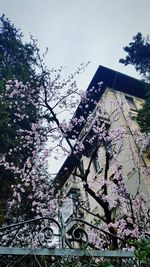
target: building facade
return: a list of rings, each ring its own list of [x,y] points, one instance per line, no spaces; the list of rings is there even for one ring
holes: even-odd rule
[[[58,189],[62,192],[64,196],[68,196],[72,201],[72,213],[92,223],[95,223],[95,217],[105,219],[106,212],[103,207],[103,203],[109,202],[109,208],[111,211],[111,221],[113,221],[113,217],[119,217],[128,212],[126,204],[122,204],[125,199],[131,200],[136,198],[137,194],[143,193],[145,195],[149,196],[150,192],[150,160],[149,137],[140,133],[136,118],[138,110],[142,107],[146,94],[145,86],[139,81],[126,75],[117,72],[108,68],[100,66],[93,78],[87,90],[87,96],[86,100],[82,102],[77,109],[75,115],[79,120],[82,116],[82,123],[78,123],[72,127],[72,130],[66,134],[70,140],[76,137],[78,143],[77,147],[83,145],[79,153],[76,148],[66,160],[55,179],[58,185]],[[66,220],[72,215],[68,213]]]

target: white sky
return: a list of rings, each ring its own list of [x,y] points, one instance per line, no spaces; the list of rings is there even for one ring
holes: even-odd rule
[[[57,68],[62,65],[67,68],[66,73],[73,73],[81,63],[91,61],[86,71],[76,78],[80,89],[86,89],[99,65],[103,65],[110,68],[127,74],[131,76],[138,77],[133,67],[126,67],[118,62],[121,57],[124,57],[123,47],[129,43],[137,32],[141,32],[145,36],[149,34],[150,22],[150,0],[42,0],[0,0],[0,5],[1,15],[4,13],[15,25],[16,27],[21,29],[24,34],[26,40],[28,40],[30,32],[38,41],[39,47],[43,52],[47,46],[49,50],[46,61],[49,68]]]
[[[131,41],[133,36],[138,32],[142,32],[143,36],[149,34],[150,22],[150,0],[42,0],[0,0],[0,6],[1,14],[3,13],[14,23],[16,27],[21,29],[25,36],[25,40],[29,38],[29,31],[38,41],[39,46],[43,51],[47,46],[49,50],[46,62],[50,68],[62,66],[67,67],[67,71],[71,73],[76,70],[80,63],[91,61],[91,63],[86,71],[77,78],[78,84],[82,89],[87,88],[88,85],[99,65],[102,65],[136,77],[138,76],[132,67],[125,67],[117,61],[122,57],[124,57],[123,46],[125,46]]]

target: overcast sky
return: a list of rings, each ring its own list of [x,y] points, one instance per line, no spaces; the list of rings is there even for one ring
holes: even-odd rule
[[[74,72],[81,63],[91,61],[91,63],[85,72],[77,78],[78,84],[82,89],[87,88],[88,85],[99,65],[102,65],[114,69],[132,76],[137,77],[136,73],[132,67],[124,67],[122,64],[118,63],[120,57],[124,57],[123,47],[129,43],[137,32],[141,32],[145,36],[149,34],[150,22],[150,0],[42,0],[0,0],[0,6],[1,14],[3,13],[14,23],[16,27],[21,29],[25,36],[25,39],[28,40],[30,32],[38,41],[39,46],[43,51],[47,46],[49,50],[46,61],[49,68],[58,67],[61,65],[67,68],[68,73]]]
[[[25,36],[25,40],[29,40],[29,32],[38,40],[39,47],[43,52],[47,46],[49,50],[46,61],[49,68],[58,68],[62,66],[66,67],[66,73],[73,73],[81,63],[91,61],[86,71],[77,78],[77,83],[80,89],[86,89],[99,65],[105,66],[127,74],[134,77],[138,77],[133,67],[126,67],[118,62],[120,58],[125,56],[123,49],[132,39],[137,32],[141,32],[145,36],[149,34],[150,24],[150,0],[0,0],[0,5],[1,15],[4,13],[15,25],[16,27],[21,29]],[[54,173],[60,166],[61,162],[53,162],[53,169]]]

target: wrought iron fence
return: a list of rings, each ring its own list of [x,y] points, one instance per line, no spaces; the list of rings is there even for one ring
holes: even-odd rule
[[[35,266],[76,266],[111,266],[115,267],[128,266],[139,266],[137,261],[135,261],[134,251],[121,251],[99,250],[92,247],[89,238],[88,228],[92,228],[102,235],[103,239],[106,240],[108,235],[113,237],[113,235],[106,231],[81,219],[75,218],[64,222],[62,217],[59,221],[50,217],[44,217],[25,221],[1,227],[0,230],[0,263],[2,267],[12,267],[18,266],[22,267]],[[74,265],[74,261],[78,261],[78,265]],[[32,261],[32,265],[28,264]],[[120,237],[120,241],[123,241]]]

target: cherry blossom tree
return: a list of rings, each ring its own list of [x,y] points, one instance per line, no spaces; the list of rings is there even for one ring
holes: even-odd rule
[[[51,201],[50,186],[50,176],[47,169],[47,160],[54,148],[57,154],[57,148],[63,139],[58,128],[58,125],[54,122],[52,113],[47,111],[48,103],[51,102],[53,113],[55,109],[59,113],[66,112],[69,107],[73,108],[77,99],[73,100],[72,96],[77,93],[76,83],[73,81],[74,75],[71,75],[66,81],[61,78],[62,67],[58,70],[51,69],[49,72],[44,65],[43,61],[44,55],[40,56],[36,41],[31,38],[30,43],[23,43],[22,38],[22,33],[14,27],[14,25],[3,15],[0,19],[1,23],[0,28],[0,42],[1,46],[0,51],[1,61],[0,68],[1,72],[0,89],[0,107],[1,111],[0,134],[1,138],[0,142],[1,146],[0,153],[0,167],[1,171],[0,178],[1,183],[0,218],[1,223],[12,221],[15,217],[18,218],[21,211],[22,218],[31,218],[38,214],[42,215],[41,210],[43,210],[43,215],[45,209],[44,205],[49,206]],[[44,147],[45,141],[51,139],[51,148]],[[24,203],[26,198],[29,200],[27,205],[22,204],[20,206],[16,203]],[[38,199],[41,199],[41,208],[38,207]],[[12,210],[12,204],[19,207]],[[35,192],[35,197],[32,196],[33,192],[37,190],[37,187],[39,191]],[[42,188],[43,195],[39,193],[41,186]],[[35,180],[31,183],[31,177]],[[59,140],[57,144],[54,140]],[[26,189],[22,187],[23,183]],[[78,72],[83,66],[76,71]],[[66,87],[66,91],[62,88]],[[70,95],[70,101],[68,98]]]
[[[144,166],[141,155],[143,150],[149,142],[150,134],[141,134],[138,128],[132,129],[132,139],[130,134],[132,121],[127,117],[127,127],[112,127],[120,118],[125,104],[124,100],[119,101],[117,100],[111,104],[113,108],[110,114],[106,109],[103,102],[98,103],[94,100],[93,95],[100,94],[103,86],[101,80],[97,88],[92,88],[86,93],[78,90],[75,80],[75,75],[79,73],[86,67],[83,63],[74,74],[71,75],[65,80],[61,78],[62,68],[58,70],[48,70],[39,54],[39,51],[34,42],[37,64],[37,71],[34,77],[34,83],[30,82],[23,82],[14,78],[6,81],[5,88],[0,95],[1,101],[9,107],[13,114],[13,122],[16,126],[15,133],[15,146],[10,147],[6,152],[0,155],[0,164],[7,171],[12,172],[15,180],[11,187],[11,194],[8,199],[7,208],[7,220],[9,223],[22,221],[27,219],[43,217],[55,216],[58,211],[58,200],[59,192],[56,191],[48,169],[48,159],[54,157],[59,159],[59,155],[71,155],[76,164],[73,173],[83,183],[83,187],[90,197],[94,199],[102,212],[95,214],[96,222],[103,231],[99,235],[89,228],[90,237],[89,241],[91,245],[101,249],[130,247],[130,241],[139,238],[143,233],[150,234],[149,229],[150,216],[148,207],[149,197],[145,196],[140,190],[140,178],[143,171],[148,176],[148,169]],[[139,186],[135,195],[129,194],[123,170],[123,163],[120,159],[120,155],[124,148],[124,144],[128,145],[128,148],[131,152],[139,177]],[[93,180],[91,180],[91,168],[93,160],[99,151],[103,154],[104,160],[103,170],[97,172]],[[39,110],[35,121],[30,122],[30,127],[21,127],[23,122],[28,122],[29,116],[24,114],[24,109],[30,106]],[[85,118],[83,114],[79,116],[74,113],[77,106],[86,108],[88,114]],[[86,168],[83,168],[81,160],[87,152],[90,152]],[[89,108],[89,104],[94,102],[96,107],[95,113],[90,112]],[[28,152],[25,158],[20,158],[20,149]],[[92,212],[87,210],[87,206],[79,201],[79,204],[85,211]],[[5,245],[9,244],[9,240],[2,241]],[[83,132],[78,130],[78,126],[83,127]],[[11,128],[12,124],[8,122],[7,127]],[[39,245],[34,239],[34,246]],[[134,141],[136,149],[132,149]],[[17,245],[19,241],[13,240]],[[104,116],[108,120],[103,120]],[[104,234],[108,237],[104,239]],[[35,228],[36,232],[39,228]],[[22,238],[21,242],[25,242]]]
[[[76,167],[73,173],[83,182],[84,189],[98,204],[102,210],[102,215],[96,215],[100,225],[108,235],[108,240],[102,243],[103,235],[96,235],[96,240],[94,232],[90,231],[91,235],[90,243],[95,243],[96,247],[114,248],[123,247],[129,240],[139,238],[142,233],[149,233],[149,210],[147,204],[150,199],[138,190],[135,196],[130,195],[127,188],[124,175],[122,171],[122,164],[119,159],[120,154],[123,149],[124,144],[124,140],[128,139],[128,148],[132,150],[132,142],[129,137],[128,129],[122,127],[110,129],[111,124],[119,120],[122,110],[122,106],[126,104],[122,102],[111,103],[114,108],[110,115],[107,114],[103,104],[98,104],[96,111],[99,115],[99,111],[107,117],[107,124],[97,115],[93,118],[91,113],[88,117],[87,122],[93,121],[87,131],[84,135],[78,133],[70,139],[69,135],[77,125],[85,124],[85,120],[83,116],[75,117],[68,122],[60,117],[60,111],[64,110],[66,112],[75,108],[76,103],[80,102],[78,98],[71,98],[76,95],[81,97],[80,105],[89,103],[90,96],[78,91],[72,76],[65,82],[60,83],[60,69],[56,75],[56,71],[49,72],[44,69],[42,64],[42,74],[38,76],[38,81],[35,87],[39,94],[33,95],[35,89],[30,87],[30,84],[24,85],[20,82],[16,81],[8,81],[6,85],[10,103],[18,106],[18,100],[20,95],[26,95],[26,101],[32,102],[33,106],[39,104],[40,114],[38,123],[33,123],[30,131],[18,129],[16,138],[19,139],[24,147],[30,147],[33,142],[35,147],[32,151],[32,157],[29,157],[21,168],[15,166],[15,162],[7,162],[6,155],[1,158],[1,163],[7,170],[11,170],[16,176],[16,184],[12,186],[12,199],[9,203],[9,208],[8,217],[12,216],[16,221],[28,218],[53,215],[57,208],[57,195],[54,195],[54,187],[52,187],[49,176],[43,163],[48,164],[46,162],[49,156],[59,152],[60,147],[64,154],[68,153],[72,154],[76,163]],[[92,162],[95,157],[97,152],[102,149],[105,161],[102,173],[97,173],[96,181],[89,179]],[[134,131],[134,140],[137,146],[143,149],[149,143],[149,135],[141,134],[137,127]],[[139,180],[141,172],[146,171],[141,163],[140,154],[136,151],[132,151],[134,160],[139,173]],[[88,166],[84,170],[81,163],[81,159],[87,148],[93,150],[89,159]],[[22,115],[19,109],[15,116],[16,121],[22,120]],[[47,138],[55,141],[49,148],[46,144]],[[18,151],[16,147],[8,151],[8,155]],[[100,83],[99,88],[96,93],[100,92],[102,84]],[[132,123],[128,117],[128,127]],[[91,88],[91,93],[95,92],[95,88]],[[68,146],[62,142],[64,139]],[[94,190],[97,186],[99,190]],[[115,214],[119,213],[120,209],[120,216]],[[54,73],[54,79],[51,78]],[[26,204],[24,200],[28,200]]]
[[[112,127],[120,118],[124,111],[123,109],[126,104],[124,100],[118,101],[118,100],[111,103],[113,108],[111,114],[107,114],[107,112],[104,108],[104,103],[97,104],[96,111],[89,115],[85,123],[84,118],[74,118],[72,122],[77,121],[84,122],[83,133],[81,130],[81,134],[77,134],[75,138],[75,145],[72,152],[73,153],[72,160],[76,161],[76,166],[72,174],[80,179],[83,183],[83,188],[96,202],[102,211],[101,214],[91,214],[97,218],[97,221],[103,230],[110,234],[107,240],[105,239],[103,234],[98,235],[97,233],[91,231],[91,242],[94,242],[98,248],[116,248],[128,245],[130,240],[138,239],[143,232],[149,234],[149,210],[148,205],[150,198],[141,191],[141,176],[143,172],[148,180],[149,178],[149,169],[145,166],[142,158],[142,154],[144,150],[150,142],[150,134],[142,134],[137,127],[131,128],[132,121],[129,115],[126,115],[126,126]],[[136,167],[139,181],[139,185],[137,189],[136,194],[132,195],[128,190],[127,185],[125,181],[127,180],[123,172],[123,163],[120,159],[121,152],[125,149],[125,146],[127,146]],[[96,153],[103,154],[103,168],[96,173],[95,177],[91,178],[91,167],[93,161],[98,154]],[[90,151],[90,155],[88,158],[88,163],[84,169],[81,161],[84,156],[88,154],[88,150]],[[70,124],[64,128],[72,132],[73,132],[73,125],[69,126]],[[85,202],[85,207],[83,204],[79,205],[83,210],[88,211]],[[86,96],[83,102],[89,102],[90,97]],[[107,117],[107,123],[103,120]],[[100,86],[98,90],[102,90]]]

